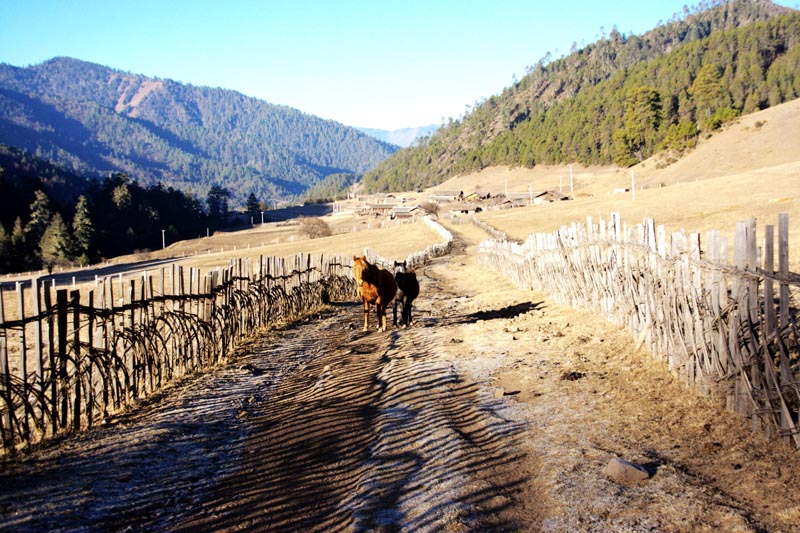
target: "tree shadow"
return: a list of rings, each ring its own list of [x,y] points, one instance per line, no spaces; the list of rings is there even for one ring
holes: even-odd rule
[[[537,310],[543,309],[544,305],[543,301],[537,302],[525,302],[507,306],[502,308],[489,310],[483,310],[465,315],[457,316],[447,322],[451,324],[460,324],[473,323],[479,321],[484,321],[500,319],[509,319]]]

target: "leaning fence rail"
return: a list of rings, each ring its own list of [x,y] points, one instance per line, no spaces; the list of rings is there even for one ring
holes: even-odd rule
[[[789,271],[788,214],[779,214],[776,250],[774,225],[765,225],[761,242],[757,241],[755,219],[737,223],[731,265],[728,260],[728,240],[715,231],[706,233],[705,249],[701,249],[700,234],[670,233],[649,219],[638,225],[622,225],[619,215],[613,212],[610,221],[575,223],[553,233],[533,233],[524,244],[500,240],[487,240],[479,246],[481,263],[504,273],[521,287],[539,289],[565,305],[599,311],[611,321],[629,327],[637,345],[646,345],[654,355],[661,358],[684,382],[724,404],[726,408],[752,421],[753,430],[789,441],[800,449],[800,342],[795,301],[800,293],[800,275]]]
[[[225,360],[242,337],[263,326],[298,317],[322,302],[350,298],[354,293],[350,259],[301,254],[289,259],[270,257],[234,260],[226,267],[201,276],[200,271],[175,265],[152,273],[139,273],[135,277],[111,276],[97,280],[92,290],[57,290],[35,277],[29,285],[18,283],[15,295],[0,291],[0,434],[4,453],[54,436],[90,427],[138,399],[147,396],[172,381]],[[16,306],[7,306],[3,300],[16,300]]]

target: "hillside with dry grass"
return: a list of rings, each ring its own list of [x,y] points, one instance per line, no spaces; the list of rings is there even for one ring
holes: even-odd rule
[[[735,222],[755,217],[759,225],[777,224],[777,213],[790,213],[790,250],[800,250],[800,99],[741,118],[721,131],[703,139],[695,149],[682,158],[668,165],[661,157],[653,157],[630,169],[572,166],[572,189],[569,166],[545,166],[529,169],[494,167],[478,173],[455,177],[430,191],[437,192],[448,190],[497,194],[512,192],[560,190],[573,198],[567,201],[500,211],[486,211],[479,217],[516,238],[525,240],[530,232],[553,231],[574,221],[585,221],[587,216],[608,218],[612,211],[619,212],[624,222],[635,225],[648,216],[671,231],[700,231],[702,240],[705,231],[715,229],[732,239]],[[800,271],[800,252],[790,256],[792,271]],[[636,186],[635,195],[630,192],[632,179]],[[624,193],[614,193],[620,189],[629,189]]]
[[[393,155],[365,174],[362,182],[367,190],[375,192],[437,185],[456,174],[483,170],[496,165],[530,166],[578,162],[586,165],[613,164],[628,167],[665,150],[679,152],[691,147],[703,136],[736,118],[792,100],[800,95],[798,73],[800,13],[765,0],[734,0],[722,2],[705,2],[643,35],[624,35],[614,29],[608,37],[583,47],[573,47],[568,55],[551,61],[549,57],[539,62],[518,82],[478,104],[462,118],[442,126],[434,135]]]

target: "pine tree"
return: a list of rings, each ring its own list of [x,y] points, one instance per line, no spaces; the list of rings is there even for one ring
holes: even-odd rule
[[[220,224],[223,218],[228,212],[228,198],[232,197],[229,190],[219,185],[213,185],[209,191],[206,201],[208,210],[208,215],[211,222],[214,226]]]
[[[27,269],[31,264],[28,249],[25,230],[20,217],[16,217],[10,238],[9,263],[11,264],[10,268],[12,272],[18,272]]]
[[[246,209],[247,213],[253,217],[259,216],[260,211],[260,204],[253,192],[251,192],[247,199],[246,205]]]
[[[25,227],[25,233],[26,241],[31,244],[38,243],[50,223],[53,216],[49,198],[43,191],[37,190],[34,194],[34,200],[30,205],[30,219],[28,223]]]
[[[700,127],[704,129],[715,129],[719,127],[720,123],[715,116],[718,111],[730,108],[731,99],[729,94],[722,84],[722,73],[720,67],[712,63],[708,63],[701,68],[690,89],[690,94],[696,103],[697,121]]]
[[[93,242],[95,233],[95,229],[90,216],[87,197],[81,195],[78,199],[75,213],[72,224],[73,234],[73,248],[71,252],[71,257],[76,260],[82,266],[89,264],[93,248]]]
[[[25,234],[23,225],[20,217],[17,217],[10,237],[11,241],[11,246],[15,248],[20,248],[24,247],[25,241]]]
[[[690,148],[694,148],[697,142],[698,129],[695,123],[690,121],[682,121],[677,124],[674,124],[668,128],[662,146],[667,149],[679,153],[681,153]]]
[[[47,269],[48,273],[52,273],[53,267],[57,265],[66,263],[68,259],[71,247],[70,237],[68,229],[59,212],[52,217],[51,222],[46,229],[39,244],[39,251],[43,267]]]
[[[4,226],[0,222],[0,274],[11,272],[9,262],[10,260],[11,240]]]
[[[627,94],[625,103],[624,122],[624,136],[617,136],[615,147],[620,150],[618,159],[622,159],[623,151],[622,147],[640,163],[651,152],[654,138],[660,125],[662,116],[660,95],[655,89],[647,87],[636,87]]]

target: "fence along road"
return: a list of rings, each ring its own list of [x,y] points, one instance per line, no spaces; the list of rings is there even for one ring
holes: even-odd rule
[[[525,243],[514,243],[503,238],[484,241],[479,250],[482,263],[506,274],[519,286],[548,292],[556,301],[570,306],[597,310],[614,323],[628,326],[638,345],[645,343],[656,357],[662,358],[685,383],[722,402],[727,409],[752,420],[752,428],[771,437],[792,441],[800,449],[800,341],[796,310],[790,306],[800,287],[800,275],[789,272],[788,214],[778,215],[777,262],[774,225],[765,225],[761,242],[757,240],[755,219],[737,223],[732,265],[727,263],[728,243],[717,230],[706,233],[706,249],[701,251],[700,234],[680,232],[667,235],[663,226],[656,226],[651,218],[632,226],[622,224],[618,213],[612,213],[610,221],[574,223],[555,232],[531,234]]]
[[[0,304],[0,430],[5,451],[12,451],[20,444],[29,444],[63,433],[86,428],[162,388],[171,381],[223,361],[243,337],[261,326],[295,318],[323,300],[345,297],[352,289],[348,262],[343,259],[298,255],[292,260],[267,257],[232,262],[227,269],[201,277],[198,269],[162,268],[158,277],[151,274],[123,281],[122,276],[106,277],[84,295],[78,290],[55,290],[34,280],[31,290],[17,286],[17,320],[6,321]],[[25,302],[32,302],[32,310],[26,309]]]
[[[0,431],[4,453],[57,435],[85,429],[159,390],[176,379],[223,362],[241,340],[260,328],[297,319],[323,303],[351,298],[355,289],[351,273],[351,258],[299,254],[291,258],[263,257],[231,260],[228,267],[201,276],[199,268],[185,270],[180,266],[162,267],[157,276],[147,272],[125,280],[122,275],[98,278],[96,290],[56,290],[34,279],[29,290],[21,283],[16,286],[16,318],[5,320],[4,299],[0,293]],[[408,264],[421,265],[430,259],[448,253],[452,235],[429,218],[424,219],[444,240],[407,257]]]

